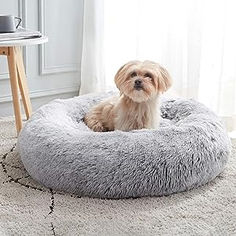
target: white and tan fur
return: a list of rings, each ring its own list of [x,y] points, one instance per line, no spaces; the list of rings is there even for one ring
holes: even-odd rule
[[[150,61],[132,61],[127,63],[120,68],[115,76],[115,82],[117,87],[120,91],[120,97],[113,97],[102,102],[92,108],[85,116],[84,120],[88,127],[95,131],[101,132],[106,131],[120,130],[127,131],[144,128],[149,129],[153,129],[158,128],[160,119],[159,95],[168,89],[171,85],[171,79],[169,73],[157,63]]]

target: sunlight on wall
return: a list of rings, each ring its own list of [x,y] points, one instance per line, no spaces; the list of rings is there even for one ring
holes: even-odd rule
[[[174,83],[173,88],[174,92],[181,96],[195,98],[210,107],[219,114],[223,116],[229,116],[236,115],[236,101],[235,97],[236,87],[236,27],[235,29],[236,16],[235,12],[236,6],[236,1],[232,0],[167,0],[163,1],[157,0],[105,0],[104,9],[104,33],[105,67],[106,81],[107,89],[114,88],[113,79],[116,71],[126,62],[135,59],[145,60],[143,59],[153,60],[158,62],[168,69],[173,78]]]

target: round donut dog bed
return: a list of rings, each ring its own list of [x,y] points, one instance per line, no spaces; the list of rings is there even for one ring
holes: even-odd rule
[[[105,94],[91,94],[64,100],[55,100],[37,110],[25,125],[19,136],[17,145],[21,158],[26,169],[33,178],[42,184],[52,189],[69,192],[82,196],[109,198],[122,198],[148,196],[157,196],[166,195],[191,189],[204,184],[213,179],[223,170],[230,152],[230,141],[221,123],[216,115],[203,105],[193,100],[178,99],[174,100],[162,100],[161,109],[162,121],[158,130],[136,130],[129,132],[116,131],[112,132],[93,132],[83,123],[83,118],[90,107],[111,95],[109,92]]]

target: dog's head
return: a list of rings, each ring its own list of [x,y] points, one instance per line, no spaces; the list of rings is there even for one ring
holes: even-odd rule
[[[118,71],[115,76],[115,82],[117,87],[121,93],[127,96],[131,99],[136,102],[144,102],[148,100],[153,98],[159,94],[167,90],[171,85],[171,78],[167,70],[162,67],[157,63],[150,61],[130,61],[121,67]]]

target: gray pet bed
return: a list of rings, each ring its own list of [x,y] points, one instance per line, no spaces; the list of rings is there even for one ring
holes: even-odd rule
[[[90,94],[65,100],[55,100],[37,110],[25,125],[18,138],[18,149],[25,168],[34,179],[47,187],[76,194],[80,196],[85,196],[107,198],[122,198],[148,196],[157,196],[166,195],[191,189],[204,184],[215,178],[223,169],[227,161],[230,151],[230,141],[221,123],[216,115],[203,105],[193,100],[178,99],[174,100],[162,100],[161,109],[162,121],[158,130],[139,130],[128,132],[117,131],[100,133],[91,131],[83,122],[83,118],[89,108],[112,94]]]

